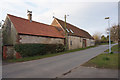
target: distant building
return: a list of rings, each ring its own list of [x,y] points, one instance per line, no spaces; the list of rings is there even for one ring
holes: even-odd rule
[[[54,19],[51,25],[56,27],[58,30],[58,32],[59,30],[64,37],[65,35],[65,30],[67,33],[67,39],[68,49],[85,48],[83,47],[94,46],[95,44],[95,40],[93,38],[87,31],[80,29],[77,27],[68,23],[66,23],[66,29],[65,26],[65,22],[57,18],[54,18]]]

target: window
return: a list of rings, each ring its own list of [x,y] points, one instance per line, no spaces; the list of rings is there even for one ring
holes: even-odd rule
[[[69,32],[69,31],[66,27],[67,32]]]
[[[80,41],[81,43],[81,39],[80,37]]]
[[[72,45],[72,41],[70,41],[70,45]]]
[[[74,33],[71,29],[69,30],[73,33]]]
[[[57,27],[55,28],[59,31],[63,30],[59,27]]]

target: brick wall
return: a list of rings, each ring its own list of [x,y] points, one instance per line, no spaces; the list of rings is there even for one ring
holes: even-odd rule
[[[3,59],[9,58],[13,58],[15,55],[15,51],[13,46],[3,46]]]

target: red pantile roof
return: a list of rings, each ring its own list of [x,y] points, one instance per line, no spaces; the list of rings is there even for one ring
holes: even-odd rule
[[[64,36],[62,36],[60,32],[53,26],[41,23],[34,21],[30,22],[29,20],[19,17],[18,17],[8,14],[9,17],[11,21],[16,29],[18,33],[23,34],[33,35],[42,36],[54,37],[59,38],[64,38]]]
[[[69,30],[68,35],[70,35],[82,37],[92,39],[94,39],[87,31],[80,29],[77,27],[68,23],[66,23],[66,28]],[[55,18],[64,29],[65,29],[65,22],[57,18]],[[73,33],[71,31],[72,29]],[[70,29],[71,29],[71,30],[70,31]]]

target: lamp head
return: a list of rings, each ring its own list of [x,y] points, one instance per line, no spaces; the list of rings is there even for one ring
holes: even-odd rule
[[[105,17],[105,19],[109,19],[109,17]]]

